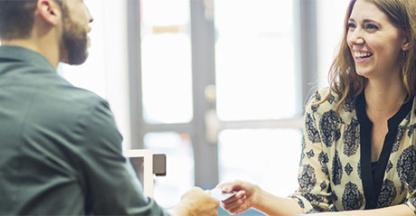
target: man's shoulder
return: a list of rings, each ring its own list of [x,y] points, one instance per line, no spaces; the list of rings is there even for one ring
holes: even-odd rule
[[[106,109],[110,110],[108,102],[106,100],[95,93],[86,89],[80,88],[73,86],[61,90],[60,92],[63,97],[54,102],[59,103],[64,106],[69,106],[67,111],[72,112],[78,115],[87,115],[92,112],[97,108],[102,109]]]
[[[82,88],[76,87],[68,83],[67,84],[64,79],[60,84],[46,86],[38,91],[33,97],[33,102],[30,109],[38,122],[50,123],[59,122],[68,126],[80,124],[81,120],[83,122],[87,121],[89,116],[98,109],[104,110],[112,115],[107,101],[93,92]]]
[[[62,102],[67,103],[73,104],[74,107],[85,108],[83,107],[89,108],[87,107],[95,106],[98,104],[107,104],[107,101],[103,98],[95,93],[89,90],[71,85],[68,85],[68,86],[61,88],[58,90],[59,94],[64,96],[66,96],[62,98]]]

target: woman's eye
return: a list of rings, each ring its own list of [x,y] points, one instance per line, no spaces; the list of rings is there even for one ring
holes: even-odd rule
[[[365,29],[372,30],[372,31],[377,30],[379,29],[377,25],[369,23],[364,25]]]
[[[352,29],[356,27],[355,23],[350,22],[350,23],[347,24],[347,29]]]

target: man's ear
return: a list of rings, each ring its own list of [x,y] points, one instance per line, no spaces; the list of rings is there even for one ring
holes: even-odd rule
[[[61,11],[59,5],[53,0],[38,0],[37,2],[35,14],[36,14],[42,19],[46,22],[51,25],[57,25],[61,20]]]

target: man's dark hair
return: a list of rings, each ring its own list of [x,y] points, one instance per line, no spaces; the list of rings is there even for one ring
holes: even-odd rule
[[[29,37],[34,23],[34,14],[37,2],[37,0],[0,0],[0,39],[23,39]],[[55,0],[61,8],[63,6],[63,0]]]
[[[34,20],[34,13],[37,2],[37,0],[0,0],[0,39],[20,39],[29,37],[33,26]]]

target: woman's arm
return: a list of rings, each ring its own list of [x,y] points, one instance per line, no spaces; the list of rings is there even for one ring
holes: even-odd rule
[[[329,187],[330,181],[327,164],[329,161],[328,156],[324,150],[324,145],[321,138],[318,125],[319,119],[319,114],[315,115],[316,109],[315,104],[322,98],[318,92],[310,100],[306,106],[304,120],[305,120],[304,133],[304,145],[302,145],[302,154],[298,176],[299,186],[298,190],[289,198],[283,198],[277,197],[260,189],[259,187],[246,182],[236,182],[220,185],[223,190],[227,192],[234,192],[238,194],[224,203],[224,208],[233,213],[239,213],[251,207],[256,208],[270,215],[296,215],[305,212],[310,212],[318,209],[321,211],[329,211],[333,206],[333,202],[331,198],[332,192]]]
[[[247,182],[239,181],[223,184],[218,187],[222,188],[224,192],[236,192],[236,195],[224,201],[224,208],[229,211],[236,214],[243,212],[252,207],[257,209],[269,215],[278,216],[291,216],[301,214],[303,211],[297,203],[295,199],[277,197],[263,190],[258,186]]]
[[[268,215],[279,216],[289,216],[302,215],[302,210],[294,199],[277,197],[263,190],[259,187],[250,183],[241,181],[236,181],[232,183],[227,183],[219,186],[226,192],[237,191],[236,195],[224,202],[224,208],[233,213],[240,213],[251,207],[258,209]],[[409,207],[404,204],[384,208],[369,210],[360,210],[336,212],[332,212],[309,214],[307,215],[316,216],[413,216],[415,215]]]
[[[265,191],[262,191],[262,195],[260,196],[258,201],[254,207],[268,215],[285,216],[290,216],[297,215],[303,213],[303,209],[300,208],[296,200],[294,199],[289,198],[277,197]]]

